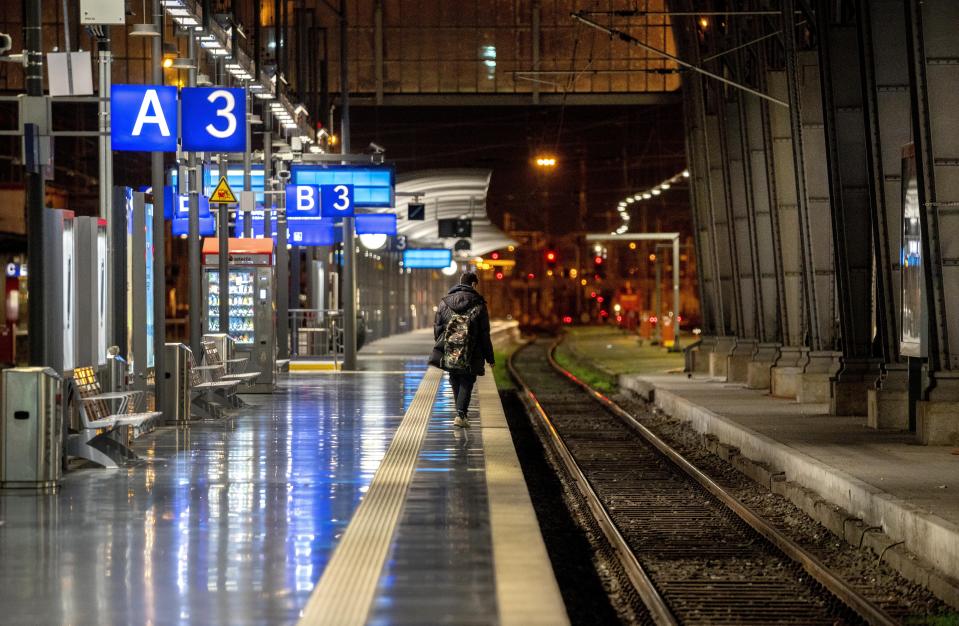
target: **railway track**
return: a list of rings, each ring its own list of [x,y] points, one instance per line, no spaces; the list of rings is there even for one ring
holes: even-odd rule
[[[553,342],[540,339],[515,352],[508,365],[530,414],[538,418],[554,452],[576,484],[653,621],[658,624],[894,624],[898,622],[835,575],[815,557],[777,531],[686,460],[614,402],[595,391],[561,368],[552,357]]]

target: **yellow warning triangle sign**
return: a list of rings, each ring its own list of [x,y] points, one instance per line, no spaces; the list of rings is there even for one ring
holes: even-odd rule
[[[219,204],[235,204],[239,202],[230,187],[227,181],[226,177],[221,177],[218,184],[211,195],[209,202]]]

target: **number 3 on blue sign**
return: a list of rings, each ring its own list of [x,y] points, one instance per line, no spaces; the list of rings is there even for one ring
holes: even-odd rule
[[[184,151],[229,152],[243,152],[246,148],[246,107],[245,90],[238,88],[217,88],[184,88],[181,92],[181,102],[184,113],[182,117],[182,146]]]
[[[337,185],[321,185],[322,217],[352,217],[354,214],[354,185],[339,184]]]

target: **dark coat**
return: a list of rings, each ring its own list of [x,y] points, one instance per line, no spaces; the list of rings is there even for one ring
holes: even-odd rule
[[[477,306],[481,307],[479,314],[474,317],[469,333],[471,340],[475,342],[471,348],[470,373],[479,376],[484,375],[485,371],[484,362],[494,364],[494,356],[490,333],[490,320],[485,300],[471,285],[458,284],[449,290],[448,294],[440,302],[434,321],[434,336],[435,344],[428,362],[437,367],[441,366],[445,346],[443,339],[452,311],[462,314]]]

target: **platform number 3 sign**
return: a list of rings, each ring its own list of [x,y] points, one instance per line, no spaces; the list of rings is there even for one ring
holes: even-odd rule
[[[320,185],[321,195],[322,217],[350,217],[354,215],[354,185],[338,184],[336,185]]]

